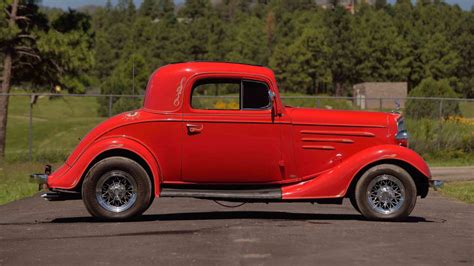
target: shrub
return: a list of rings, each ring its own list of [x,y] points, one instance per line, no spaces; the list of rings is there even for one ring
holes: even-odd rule
[[[112,111],[114,115],[117,114],[128,111],[134,110],[140,108],[142,105],[142,101],[140,98],[136,98],[120,97],[113,105]]]
[[[447,117],[460,114],[459,104],[457,101],[441,100],[415,99],[411,99],[407,101],[406,108],[406,113],[408,117],[415,118],[440,118],[440,113],[442,118],[447,118]],[[429,78],[424,80],[415,88],[409,93],[409,97],[429,97],[452,98],[457,98],[457,95],[450,86],[448,80],[441,80],[437,81],[431,78]]]
[[[423,155],[427,156],[456,158],[464,156],[473,152],[474,150],[474,126],[459,120],[444,120],[446,121],[427,119],[421,119],[417,120],[407,119],[407,128],[410,135],[410,148]]]

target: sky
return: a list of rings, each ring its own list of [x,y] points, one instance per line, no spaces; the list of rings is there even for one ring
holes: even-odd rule
[[[42,0],[42,5],[52,7],[57,7],[65,9],[69,8],[75,8],[86,5],[105,5],[107,0]],[[474,4],[474,0],[446,0],[444,1],[450,4],[457,4],[465,10],[470,10]],[[137,6],[143,1],[141,0],[134,0]],[[175,2],[180,3],[186,0],[175,0]],[[389,3],[393,3],[397,0],[388,0]],[[112,2],[116,2],[116,0],[112,0]]]

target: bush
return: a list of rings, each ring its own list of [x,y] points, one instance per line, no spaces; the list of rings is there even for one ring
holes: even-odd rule
[[[460,114],[459,104],[457,101],[441,100],[415,99],[411,99],[407,101],[406,108],[406,116],[412,118],[446,118]],[[443,80],[437,81],[431,78],[429,78],[424,80],[415,88],[409,93],[409,97],[429,97],[452,98],[457,98],[457,95],[450,86],[448,80]],[[442,103],[441,112],[440,111],[440,106]]]
[[[347,99],[338,99],[330,98],[330,96],[324,95],[311,95],[296,93],[282,93],[281,95],[283,104],[295,107],[319,108],[323,109],[346,110],[351,110],[355,109],[353,105],[351,100]]]
[[[142,99],[138,98],[121,97],[113,104],[113,108],[112,109],[113,115],[128,111],[134,110],[139,108],[142,107]]]
[[[468,123],[465,123],[459,120],[444,120],[446,121],[427,119],[421,119],[417,120],[407,119],[407,128],[410,135],[410,148],[423,155],[430,157],[461,158],[473,152],[474,150],[474,126]]]

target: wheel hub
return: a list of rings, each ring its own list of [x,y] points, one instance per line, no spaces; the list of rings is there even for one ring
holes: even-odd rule
[[[114,185],[110,185],[108,190],[110,194],[117,198],[122,198],[125,196],[126,192],[126,187],[122,184],[112,184]]]
[[[126,173],[121,171],[113,171],[107,173],[99,179],[97,183],[96,190],[96,198],[101,207],[102,207],[108,211],[115,212],[122,212],[128,209],[135,203],[137,196],[137,187],[136,183],[132,177]]]
[[[368,202],[370,207],[376,211],[383,214],[390,214],[400,209],[405,199],[405,190],[403,184],[396,177],[389,175],[381,175],[373,179],[368,186],[367,195]]]

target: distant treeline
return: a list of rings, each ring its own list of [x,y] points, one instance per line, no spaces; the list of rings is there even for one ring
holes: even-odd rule
[[[148,75],[157,67],[173,62],[196,60],[231,61],[269,66],[274,70],[282,90],[309,94],[320,93],[347,95],[352,84],[371,81],[407,81],[411,89],[430,76],[434,80],[447,79],[460,96],[474,97],[474,13],[439,1],[419,1],[414,5],[408,0],[399,0],[393,5],[388,5],[383,1],[377,1],[377,5],[371,6],[362,4],[356,5],[354,15],[342,5],[331,8],[323,9],[312,0],[231,0],[216,1],[202,0],[188,0],[177,11],[172,0],[146,0],[137,8],[131,0],[120,0],[116,6],[109,5],[91,11],[93,29],[95,33],[95,54],[96,62],[94,73],[104,93],[135,93],[145,87]],[[131,82],[135,72],[135,87]]]
[[[392,6],[384,0],[368,1],[356,0],[354,8],[348,8],[349,1],[333,0],[323,7],[314,0],[188,0],[176,7],[173,0],[144,0],[140,6],[135,6],[133,0],[119,0],[114,6],[109,0],[105,7],[91,6],[82,8],[77,11],[37,7],[38,0],[20,0],[18,12],[24,19],[18,18],[14,27],[8,26],[10,0],[0,5],[5,7],[5,19],[0,21],[0,48],[13,56],[12,83],[39,89],[51,89],[59,85],[70,92],[83,93],[88,88],[100,88],[102,93],[135,94],[142,92],[151,73],[160,66],[174,62],[199,60],[240,62],[267,66],[274,69],[281,91],[310,94],[350,95],[352,85],[361,82],[386,81],[407,81],[410,90],[426,79],[447,80],[459,97],[474,97],[474,10],[467,11],[439,0],[420,0],[413,4],[411,0],[398,0]],[[363,2],[374,2],[370,6]]]

